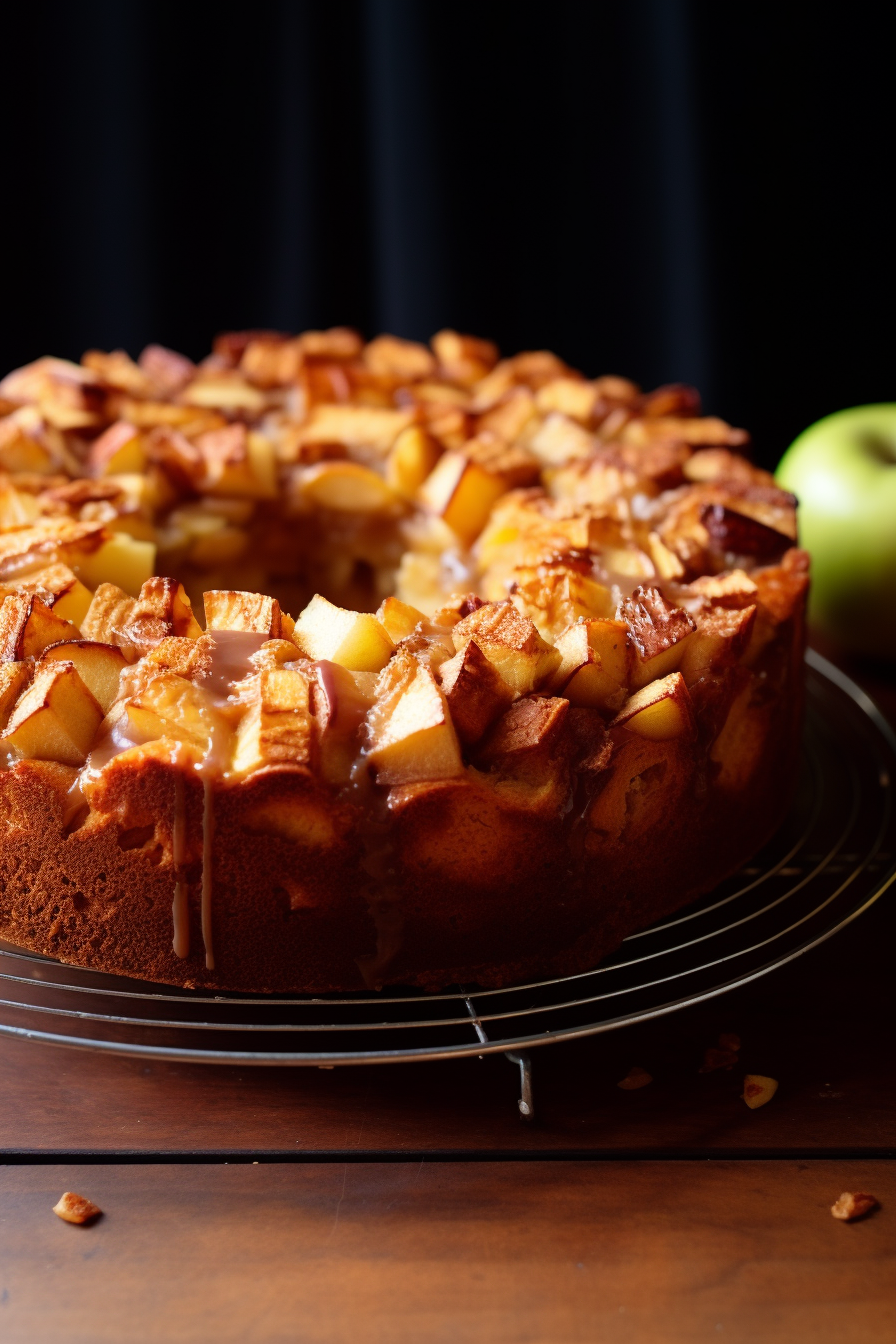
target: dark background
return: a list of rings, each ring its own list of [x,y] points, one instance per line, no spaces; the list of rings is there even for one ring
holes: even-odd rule
[[[772,464],[801,427],[839,406],[896,398],[891,328],[896,286],[892,204],[894,107],[890,38],[861,7],[838,8],[829,20],[813,7],[699,4],[681,0],[543,0],[538,7],[498,0],[219,0],[89,0],[30,4],[5,11],[0,106],[3,135],[1,367],[7,369],[47,352],[77,358],[86,347],[139,349],[155,339],[199,357],[217,330],[251,325],[291,329],[341,323],[423,339],[445,324],[495,338],[505,350],[549,346],[587,373],[621,372],[647,385],[681,379],[701,386],[707,409],[753,430],[760,459]]]

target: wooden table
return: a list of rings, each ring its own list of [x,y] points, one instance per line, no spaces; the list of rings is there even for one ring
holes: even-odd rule
[[[518,1077],[502,1057],[389,1068],[247,1070],[115,1060],[8,1040],[0,1048],[0,1339],[4,1344],[244,1341],[485,1342],[672,1341],[892,1341],[896,1336],[896,1079],[893,1074],[895,901],[891,896],[832,941],[780,971],[722,998],[641,1027],[533,1054],[538,1120],[526,1125],[516,1111]],[[105,1210],[101,1221],[84,1228],[63,1224],[49,1210],[66,1188],[88,1195]],[[862,1223],[838,1224],[828,1210],[842,1190],[871,1190],[883,1207]],[[739,1068],[699,1073],[704,1049],[730,1030],[743,1039]],[[740,1098],[744,1071],[771,1074],[781,1085],[771,1104],[751,1112]],[[655,1079],[640,1091],[622,1091],[615,1085],[637,1063]],[[863,677],[896,722],[896,687]]]

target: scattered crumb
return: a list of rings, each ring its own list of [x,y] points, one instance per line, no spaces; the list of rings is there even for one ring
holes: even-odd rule
[[[704,1061],[699,1070],[700,1073],[706,1073],[721,1069],[731,1069],[738,1061],[738,1054],[735,1050],[711,1047],[704,1052]]]
[[[733,1033],[721,1033],[718,1038],[718,1046],[708,1048],[704,1053],[704,1060],[699,1072],[706,1073],[721,1069],[731,1069],[738,1061],[738,1056],[741,1046],[740,1037]]]
[[[90,1200],[74,1192],[65,1192],[53,1208],[53,1212],[60,1218],[70,1223],[79,1224],[85,1224],[101,1215],[102,1210]]]
[[[627,1090],[633,1090],[641,1088],[649,1084],[653,1081],[652,1076],[645,1070],[639,1066],[633,1066],[625,1077],[617,1085],[620,1089]]]
[[[831,1213],[836,1220],[851,1222],[860,1219],[877,1207],[879,1203],[875,1196],[869,1193],[852,1192],[843,1192],[831,1208]]]
[[[742,1098],[751,1109],[755,1109],[764,1105],[773,1097],[778,1087],[778,1080],[766,1076],[749,1074],[745,1076]]]

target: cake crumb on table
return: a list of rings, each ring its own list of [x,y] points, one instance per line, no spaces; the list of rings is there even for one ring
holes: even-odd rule
[[[617,1083],[617,1087],[623,1090],[635,1090],[648,1085],[653,1081],[652,1076],[645,1070],[639,1066],[633,1066],[625,1077]]]
[[[834,1219],[847,1222],[855,1221],[862,1218],[878,1207],[879,1203],[875,1196],[869,1193],[855,1192],[843,1192],[830,1209]]]
[[[102,1210],[90,1200],[74,1192],[64,1192],[52,1211],[64,1221],[75,1224],[84,1224],[93,1220],[102,1214]]]

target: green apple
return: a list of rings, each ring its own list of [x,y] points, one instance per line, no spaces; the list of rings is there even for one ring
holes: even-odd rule
[[[896,404],[879,404],[841,411],[827,416],[804,431],[784,454],[776,473],[777,483],[799,497],[800,543],[812,554],[812,583],[809,612],[811,624],[854,652],[896,659]]]

